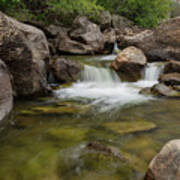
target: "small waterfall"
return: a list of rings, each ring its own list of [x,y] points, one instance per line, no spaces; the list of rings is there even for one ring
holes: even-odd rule
[[[120,80],[117,74],[112,70],[107,68],[99,67],[98,68],[93,66],[85,65],[84,68],[83,72],[81,74],[81,81],[86,82],[90,82],[107,83],[115,83],[120,82]]]
[[[163,63],[148,63],[148,64],[145,70],[144,80],[149,81],[158,81],[158,79],[164,68],[165,67],[161,64]]]
[[[115,41],[113,50],[112,54],[117,54],[117,53],[119,50],[117,42]]]

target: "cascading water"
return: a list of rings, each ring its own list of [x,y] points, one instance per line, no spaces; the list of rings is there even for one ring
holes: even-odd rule
[[[148,63],[145,71],[145,75],[144,79],[148,81],[158,81],[158,79],[164,68],[163,64],[161,63]]]
[[[114,60],[116,58],[117,54],[117,53],[119,50],[117,42],[115,41],[113,49],[112,54],[107,56],[102,57],[101,60]]]
[[[121,107],[127,105],[136,104],[147,101],[153,97],[149,97],[139,94],[140,90],[145,87],[150,87],[157,83],[157,80],[162,69],[157,63],[153,63],[148,65],[145,71],[145,78],[139,81],[133,83],[127,82],[121,82],[118,76],[114,71],[109,68],[91,66],[86,64],[82,73],[81,72],[81,77],[80,81],[73,84],[72,87],[56,91],[57,97],[67,99],[80,100],[85,99],[98,106],[99,105],[101,111],[105,111],[117,107]]]

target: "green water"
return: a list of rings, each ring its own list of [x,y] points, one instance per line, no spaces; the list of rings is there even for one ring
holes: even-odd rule
[[[180,138],[180,111],[179,100],[167,99],[159,99],[140,104],[127,107],[112,109],[107,112],[97,112],[96,108],[88,102],[63,100],[51,97],[47,98],[40,98],[29,101],[16,101],[15,108],[8,120],[2,127],[0,131],[0,180],[107,180],[139,180],[143,179],[149,163],[154,156],[166,142],[172,139]],[[118,158],[114,155],[94,150],[88,150],[87,144],[95,141],[112,148],[116,150],[123,158]]]

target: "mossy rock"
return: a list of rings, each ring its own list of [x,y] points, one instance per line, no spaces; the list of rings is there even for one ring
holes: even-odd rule
[[[139,120],[135,121],[130,121],[114,122],[109,122],[104,124],[104,128],[105,127],[111,130],[116,133],[120,134],[124,134],[140,132],[152,130],[152,129],[156,128],[156,125],[154,123],[142,120]]]
[[[24,110],[23,110],[19,112],[23,115],[44,115],[42,114],[47,115],[56,115],[73,114],[71,115],[78,113],[86,113],[88,111],[89,107],[90,106],[84,105],[75,105],[60,103],[56,103],[56,104],[49,106],[39,106],[31,108],[32,109]]]
[[[88,131],[87,129],[79,128],[53,128],[48,131],[48,137],[51,139],[58,141],[60,141],[60,146],[65,147],[73,146],[79,144],[79,143],[84,141],[86,136],[86,134]]]
[[[123,145],[123,150],[130,152],[133,152],[131,153],[135,154],[142,159],[143,159],[148,162],[157,154],[156,150],[157,144],[152,138],[146,135],[140,135],[142,136],[138,136],[133,138],[129,140],[124,144]],[[138,143],[138,147],[137,145]]]

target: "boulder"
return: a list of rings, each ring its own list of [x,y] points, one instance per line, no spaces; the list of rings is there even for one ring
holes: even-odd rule
[[[6,117],[10,112],[12,110],[13,104],[12,86],[11,85],[9,73],[6,66],[3,61],[0,60],[0,121]]]
[[[169,142],[162,148],[162,149],[159,154],[157,154],[151,162],[149,166],[148,170],[144,179],[145,180],[179,180],[180,178],[180,140],[173,140]]]
[[[117,15],[113,14],[112,17],[112,24],[113,28],[121,30],[123,32],[125,29],[126,28],[132,27],[134,23],[128,19],[122,16]]]
[[[120,46],[126,47],[132,45],[133,45],[143,50],[144,54],[145,53],[149,60],[167,60],[169,59],[180,60],[180,17],[175,17],[177,18],[170,19],[159,26],[156,30],[152,31],[147,31],[141,32],[132,36],[126,36],[119,38]]]
[[[56,53],[63,54],[77,54],[81,55],[88,54],[102,53],[104,49],[104,37],[100,30],[99,26],[91,22],[85,17],[84,16],[82,17],[78,17],[75,19],[71,29],[59,26],[51,25],[46,28],[46,34],[48,38],[49,44],[51,51],[52,54],[58,54]]]
[[[111,65],[114,70],[117,71],[120,76],[121,79],[124,80],[132,81],[136,81],[141,78],[141,75],[144,68],[146,64],[146,58],[142,51],[139,49],[135,47],[132,46],[125,49],[121,52],[118,55],[116,59]]]
[[[116,41],[116,34],[114,29],[113,28],[109,28],[105,30],[104,30],[103,34],[104,40],[104,44],[105,42],[104,47],[104,53],[112,53],[114,46],[114,45]]]
[[[93,52],[97,53],[101,53],[103,51],[104,47],[104,39],[99,27],[99,26],[91,22],[86,18],[88,17],[83,16],[79,16],[74,20],[73,24],[73,28],[69,34],[70,34],[71,39],[79,42],[83,44],[87,45],[91,48]]]
[[[47,41],[44,33],[40,30],[32,26],[23,24],[11,18],[0,12],[0,55],[1,59],[5,62],[12,76],[13,89],[16,93],[17,97],[18,96],[45,95],[48,91],[48,87],[46,77],[46,71],[48,67],[49,63],[49,50]]]
[[[180,85],[180,73],[167,73],[169,74],[165,74],[161,75],[159,80],[160,82],[165,84],[169,86]]]
[[[164,74],[171,73],[176,73],[174,72],[179,73],[180,73],[180,62],[178,61],[171,60],[167,63],[166,64],[164,68]]]
[[[94,52],[92,48],[87,44],[84,44],[75,40],[73,40],[69,37],[68,33],[69,35],[69,29],[61,27],[59,27],[59,30],[57,38],[55,38],[55,44],[58,52],[65,54],[93,54]]]
[[[69,60],[61,58],[58,58],[52,65],[52,69],[56,80],[60,82],[70,82],[75,81],[80,78],[81,66],[79,63]]]
[[[161,97],[173,97],[171,98],[176,97],[180,97],[180,93],[171,87],[166,85],[162,83],[161,83],[154,85],[151,89],[152,96],[153,95]]]
[[[105,30],[106,29],[111,28],[112,17],[109,11],[102,11],[100,14],[98,21],[100,21],[98,23],[100,26],[101,30]]]

